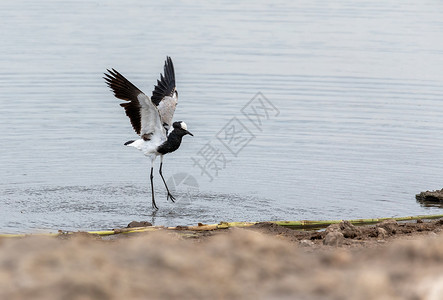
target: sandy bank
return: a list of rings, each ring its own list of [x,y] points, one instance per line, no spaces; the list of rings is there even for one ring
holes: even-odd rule
[[[237,228],[198,235],[192,235],[174,232],[153,232],[145,234],[129,235],[112,240],[106,240],[82,234],[66,238],[41,237],[13,238],[0,238],[0,299],[160,299],[172,298],[189,299],[397,299],[438,299],[443,293],[443,238],[440,220],[408,226],[389,224],[384,227],[369,226],[358,230],[357,236],[345,225],[336,225],[321,233],[294,232],[289,229],[262,224],[246,229]],[[342,234],[344,239],[338,246],[325,245],[326,235],[332,232]]]

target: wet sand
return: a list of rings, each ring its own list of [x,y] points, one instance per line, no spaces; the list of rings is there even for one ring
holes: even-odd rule
[[[394,221],[386,221],[378,225],[357,227],[345,222],[329,226],[326,230],[319,232],[302,232],[267,223],[261,223],[248,228],[235,228],[204,232],[176,231],[166,231],[121,235],[107,239],[83,233],[55,238],[51,237],[0,238],[0,299],[211,299],[439,299],[443,293],[443,221],[419,222],[398,224]]]

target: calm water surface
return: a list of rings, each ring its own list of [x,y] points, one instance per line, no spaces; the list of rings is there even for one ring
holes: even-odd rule
[[[443,38],[443,3],[436,1],[372,1],[355,3],[351,1],[287,1],[210,4],[204,1],[144,1],[19,1],[0,2],[0,90],[0,232],[106,229],[124,226],[133,220],[147,220],[159,225],[186,225],[201,222],[360,218],[442,213],[441,209],[420,206],[413,195],[424,190],[442,188],[443,176]],[[102,76],[106,68],[116,68],[149,95],[162,68],[166,55],[173,57],[180,97],[174,120],[185,120],[194,137],[186,136],[180,150],[165,157],[164,173],[178,199],[177,203],[167,202],[164,187],[157,172],[155,180],[158,213],[151,210],[149,180],[150,162],[134,149],[125,147],[123,143],[136,137],[117,100],[104,84]],[[254,109],[260,114],[250,119],[245,115]]]

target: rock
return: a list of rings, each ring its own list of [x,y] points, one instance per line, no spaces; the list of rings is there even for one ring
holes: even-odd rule
[[[145,221],[134,221],[130,222],[127,226],[127,228],[144,227],[152,226],[152,223]]]
[[[384,228],[380,227],[378,227],[377,230],[377,237],[381,238],[382,239],[386,238],[388,236],[387,232]]]
[[[416,200],[423,203],[424,202],[440,203],[443,202],[443,189],[441,190],[431,191],[421,192],[421,193],[416,195]]]
[[[352,224],[348,221],[343,221],[338,224],[332,224],[328,226],[325,230],[327,234],[333,232],[338,232],[342,233],[345,238],[354,238],[361,234],[361,230]]]
[[[323,241],[324,246],[325,245],[334,246],[340,246],[343,244],[344,240],[345,239],[343,234],[340,232],[336,231],[332,231],[332,232],[327,233]]]
[[[361,230],[352,224],[348,221],[344,221],[339,224],[340,228],[341,231],[345,238],[354,238],[361,234]]]
[[[299,246],[306,247],[310,247],[314,245],[314,242],[313,242],[309,240],[303,239],[305,240],[300,240],[299,244],[301,245]]]
[[[326,233],[333,232],[341,232],[340,224],[332,224],[328,226],[325,230]]]
[[[388,219],[376,225],[376,228],[382,228],[386,231],[388,235],[396,234],[399,225],[395,220],[391,219]]]

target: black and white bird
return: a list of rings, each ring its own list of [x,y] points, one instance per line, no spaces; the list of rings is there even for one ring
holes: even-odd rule
[[[126,142],[124,145],[132,147],[142,151],[144,155],[150,158],[151,162],[151,169],[150,178],[153,208],[158,209],[155,200],[153,182],[153,168],[154,162],[157,156],[161,158],[159,172],[167,190],[167,199],[176,200],[171,194],[162,173],[163,156],[178,149],[182,141],[182,137],[188,134],[194,136],[187,129],[187,125],[181,121],[172,123],[173,116],[175,111],[178,100],[178,93],[176,88],[174,68],[171,58],[167,56],[164,67],[164,76],[160,73],[160,78],[154,88],[151,98],[146,95],[122,75],[114,69],[107,70],[109,74],[105,73],[105,79],[107,84],[112,90],[117,98],[128,101],[120,104],[124,109],[131,122],[133,128],[140,137],[139,139]]]

